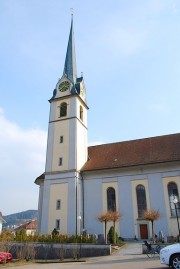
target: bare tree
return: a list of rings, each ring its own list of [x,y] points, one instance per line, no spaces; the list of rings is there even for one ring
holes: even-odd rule
[[[8,252],[10,247],[9,242],[15,241],[14,240],[14,235],[9,231],[3,231],[0,235],[0,251],[5,251],[5,252],[7,251]]]
[[[120,212],[118,211],[109,211],[110,216],[110,220],[113,221],[114,233],[113,243],[115,244],[116,242],[116,233],[115,224],[122,216]]]
[[[111,213],[112,212],[108,211],[107,212],[99,214],[98,217],[97,217],[100,222],[104,222],[104,232],[105,242],[107,245],[107,222],[110,221],[111,221]]]
[[[159,211],[154,209],[149,209],[145,211],[144,210],[143,217],[143,218],[151,222],[152,226],[152,237],[153,243],[155,243],[155,239],[154,228],[154,221],[155,221],[161,218]]]

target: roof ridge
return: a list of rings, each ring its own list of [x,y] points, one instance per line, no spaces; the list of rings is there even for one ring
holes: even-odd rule
[[[87,147],[89,148],[103,146],[117,144],[129,142],[133,142],[138,141],[154,139],[162,137],[162,138],[165,137],[177,135],[179,135],[180,133],[172,133],[174,134],[170,134],[155,136],[142,138],[129,140],[125,140],[121,141],[108,143],[100,144],[89,146]]]

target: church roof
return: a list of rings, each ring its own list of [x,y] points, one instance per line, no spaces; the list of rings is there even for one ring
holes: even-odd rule
[[[115,143],[92,146],[88,147],[88,155],[89,159],[82,169],[82,172],[89,171],[104,169],[108,169],[126,167],[141,165],[160,163],[175,161],[180,161],[180,134],[174,134],[170,135],[160,136],[142,139],[127,141]]]

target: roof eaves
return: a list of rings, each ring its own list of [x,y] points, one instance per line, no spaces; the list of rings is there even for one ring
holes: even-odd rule
[[[166,163],[175,162],[179,162],[180,160],[167,160],[165,161],[160,161],[152,162],[142,163],[134,164],[126,165],[116,166],[106,167],[108,166],[103,167],[99,167],[91,169],[85,169],[87,168],[83,169],[82,167],[81,171],[82,173],[86,172],[90,172],[104,170],[118,169],[130,167],[131,169],[131,167],[135,167],[145,165],[150,165],[157,164]]]

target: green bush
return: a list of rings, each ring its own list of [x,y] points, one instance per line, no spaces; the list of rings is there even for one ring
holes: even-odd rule
[[[114,242],[114,228],[112,225],[108,233],[108,240],[112,245]],[[118,235],[116,231],[116,242],[118,242]]]
[[[44,234],[40,235],[36,234],[32,235],[27,235],[25,229],[21,229],[23,230],[17,231],[15,235],[9,231],[3,231],[0,236],[0,240],[2,244],[2,242],[8,243],[6,242],[26,242],[53,243],[96,243],[96,238],[92,236],[90,237],[85,234],[81,235],[67,235],[59,234],[59,232],[58,231],[54,229],[51,234]]]

